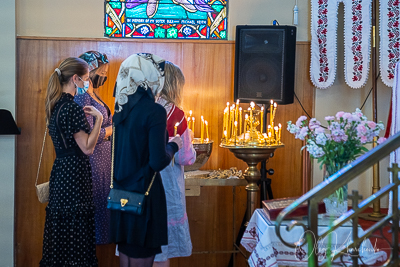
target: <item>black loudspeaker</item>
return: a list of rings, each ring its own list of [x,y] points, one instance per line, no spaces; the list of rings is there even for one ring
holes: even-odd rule
[[[296,27],[292,26],[264,26],[240,25],[236,28],[235,65],[234,88],[234,98],[244,102],[254,101],[258,104],[264,104],[269,103],[271,99],[280,104],[288,104],[293,103],[294,97],[295,54],[296,44]]]

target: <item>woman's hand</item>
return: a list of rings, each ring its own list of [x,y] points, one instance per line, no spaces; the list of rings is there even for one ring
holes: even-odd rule
[[[97,119],[101,119],[99,118],[103,119],[103,117],[100,111],[98,110],[93,106],[85,106],[83,109],[84,113],[90,115],[94,116]]]
[[[179,149],[178,150],[182,148],[183,144],[182,140],[179,134],[178,134],[174,137],[170,138],[169,142],[173,142],[177,144]]]

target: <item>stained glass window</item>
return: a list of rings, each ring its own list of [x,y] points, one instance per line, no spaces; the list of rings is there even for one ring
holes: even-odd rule
[[[154,38],[171,39],[227,39],[227,5],[229,0],[105,0],[105,36],[115,38],[146,38],[150,39]]]

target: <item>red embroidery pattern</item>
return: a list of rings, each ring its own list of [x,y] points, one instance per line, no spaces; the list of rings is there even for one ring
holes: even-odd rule
[[[388,14],[387,12],[388,20],[388,35],[389,39],[388,48],[388,57],[389,61],[388,68],[388,79],[390,80],[394,78],[395,66],[399,58],[400,53],[399,52],[400,45],[399,40],[399,34],[400,36],[399,29],[399,6],[400,0],[389,0],[388,5]]]
[[[352,42],[353,64],[354,62],[353,70],[353,74],[352,81],[360,81],[362,77],[363,64],[362,45],[362,6],[361,4],[362,0],[352,0]]]
[[[327,39],[327,30],[328,22],[327,16],[328,10],[328,3],[327,5],[328,0],[318,0],[319,7],[318,10],[318,22],[317,20],[318,26],[317,31],[319,51],[319,58],[320,70],[318,82],[326,82],[328,78],[328,70],[329,72],[327,53],[326,45]]]

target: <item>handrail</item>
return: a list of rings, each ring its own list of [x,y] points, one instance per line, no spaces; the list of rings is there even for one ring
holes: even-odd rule
[[[304,202],[308,202],[308,226],[296,221],[287,226],[288,232],[295,226],[301,226],[305,231],[313,234],[314,240],[310,239],[308,245],[309,251],[315,249],[315,241],[319,237],[323,237],[327,235],[342,224],[353,218],[353,237],[354,243],[349,245],[349,247],[356,247],[358,241],[362,238],[368,237],[373,231],[368,230],[362,237],[358,237],[354,230],[358,228],[358,215],[374,202],[378,200],[391,191],[393,194],[393,215],[384,217],[377,225],[373,226],[375,230],[382,226],[386,222],[393,220],[393,224],[399,224],[399,212],[397,208],[397,193],[400,182],[398,175],[399,168],[393,163],[394,167],[389,169],[393,174],[393,183],[386,186],[383,189],[367,198],[358,205],[359,196],[357,191],[353,191],[353,196],[351,197],[353,201],[353,208],[334,221],[331,228],[324,233],[318,236],[318,203],[331,194],[339,188],[347,184],[352,180],[395,150],[400,146],[400,132],[358,158],[316,186],[304,195],[300,197],[280,213],[275,222],[275,232],[284,245],[291,247],[298,247],[308,242],[305,238],[302,242],[290,243],[286,242],[281,236],[280,231],[283,220]],[[308,266],[318,266],[317,252],[313,255],[309,255],[309,260],[313,261],[315,265]],[[358,267],[358,260],[357,258],[352,262]],[[396,265],[398,262],[398,255],[394,255]],[[339,257],[339,252],[333,258]],[[396,244],[396,252],[398,252],[398,248]],[[398,226],[396,231],[392,231],[398,233]],[[393,247],[393,255],[395,250]]]

